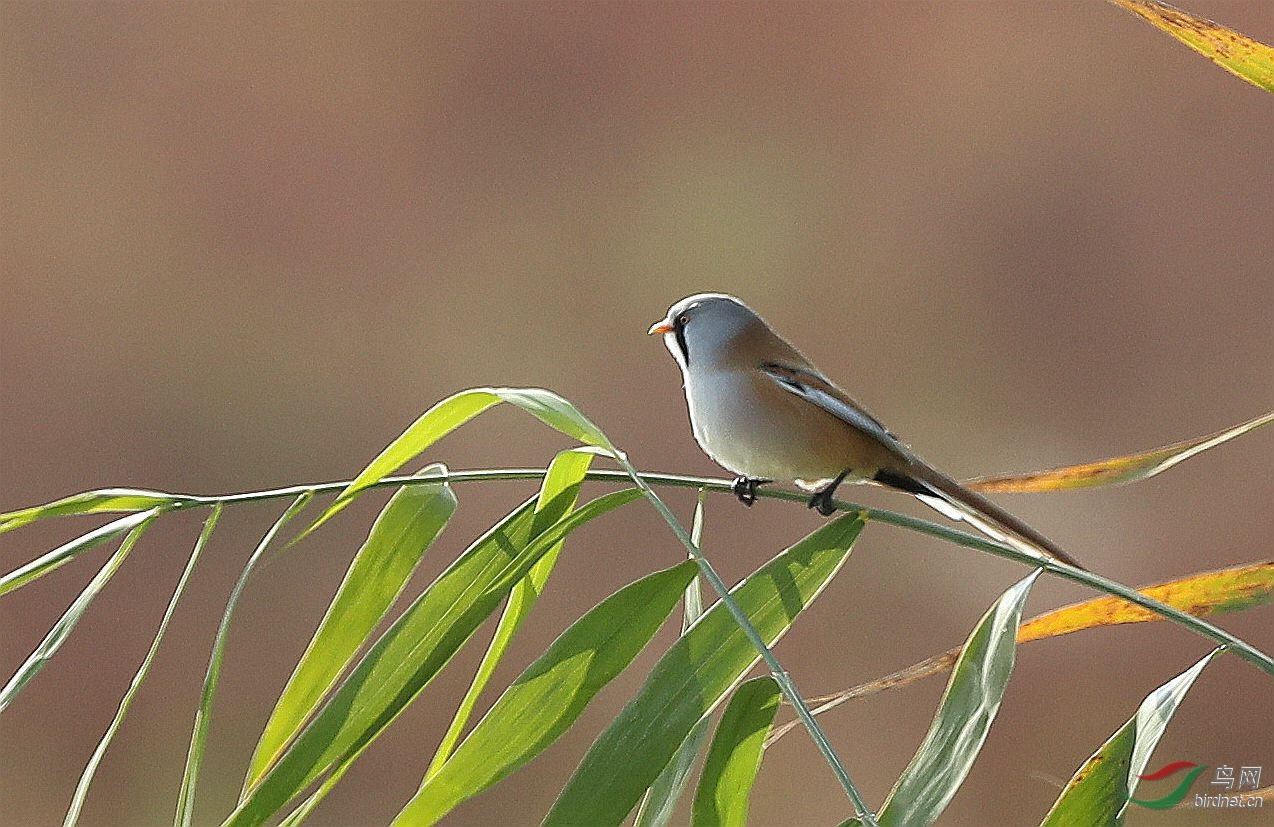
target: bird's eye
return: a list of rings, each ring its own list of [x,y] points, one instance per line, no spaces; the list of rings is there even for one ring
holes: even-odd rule
[[[677,325],[683,327],[687,324],[689,319],[688,314],[683,313],[678,317],[676,321]]]

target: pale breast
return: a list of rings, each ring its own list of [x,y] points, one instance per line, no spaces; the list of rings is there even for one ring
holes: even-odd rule
[[[862,437],[844,422],[779,387],[757,370],[715,370],[698,372],[687,385],[687,396],[694,434],[699,444],[714,461],[738,475],[781,481],[807,481],[830,480],[849,467],[852,476],[874,475],[873,457],[864,456]]]

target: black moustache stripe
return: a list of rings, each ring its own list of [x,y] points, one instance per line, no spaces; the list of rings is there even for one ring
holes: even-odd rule
[[[684,363],[688,367],[690,362],[688,348],[685,336],[684,325],[678,321],[674,323],[674,335],[678,346],[682,354]]]

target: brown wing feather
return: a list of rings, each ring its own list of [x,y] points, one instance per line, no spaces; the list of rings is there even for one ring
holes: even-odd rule
[[[965,488],[918,457],[902,442],[837,386],[812,370],[767,361],[759,367],[779,385],[820,407],[876,441],[897,461],[893,467],[882,467],[875,477],[875,481],[920,497],[933,496],[950,505],[973,525],[991,536],[1002,535],[1011,542],[1015,541],[1037,552],[1082,569],[1079,563],[1055,544],[1014,516],[980,495]]]

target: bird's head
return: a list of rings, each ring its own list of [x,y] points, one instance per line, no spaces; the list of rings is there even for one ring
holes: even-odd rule
[[[692,364],[718,364],[727,359],[735,352],[740,341],[768,329],[758,315],[735,297],[719,293],[703,293],[688,297],[672,305],[665,317],[650,327],[648,334],[662,334],[666,346],[685,371]]]

